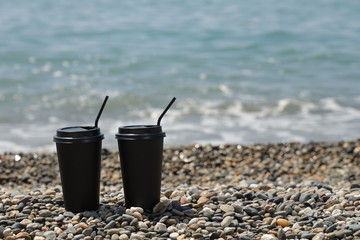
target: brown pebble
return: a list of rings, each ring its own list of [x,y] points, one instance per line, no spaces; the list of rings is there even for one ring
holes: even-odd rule
[[[187,198],[185,197],[187,196],[182,196],[180,199],[181,206],[182,205],[189,203],[188,202]]]
[[[276,224],[282,227],[286,227],[290,225],[289,221],[285,219],[277,219],[276,222]]]
[[[206,203],[210,200],[206,197],[203,197],[203,196],[199,198],[197,202],[198,205],[205,205],[205,203]]]
[[[80,222],[79,224],[79,228],[80,226],[83,230],[84,229],[88,228],[88,225],[84,222]]]
[[[169,218],[171,219],[167,219],[166,222],[167,225],[173,225],[177,224],[177,223],[176,219]]]
[[[31,240],[32,239],[28,233],[26,232],[22,232],[18,233],[15,237],[16,239],[20,239]]]
[[[142,214],[138,212],[134,212],[132,215],[137,218],[137,219],[141,221],[142,219],[143,221],[143,217]]]
[[[189,228],[193,230],[197,230],[199,227],[199,225],[194,223],[195,224],[191,224],[190,223]]]
[[[269,212],[269,208],[270,210],[272,207],[272,206],[267,204],[267,206],[266,204],[263,208],[265,212]]]
[[[165,199],[167,200],[163,200],[159,202],[159,203],[154,206],[153,211],[153,212],[157,213],[161,213],[165,212],[167,208],[171,202],[169,199]]]
[[[274,230],[270,230],[269,232],[268,230],[268,234],[273,234],[271,235],[277,236],[278,234],[278,232]]]

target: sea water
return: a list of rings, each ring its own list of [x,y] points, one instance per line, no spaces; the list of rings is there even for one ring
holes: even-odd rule
[[[0,2],[0,152],[15,151],[54,150],[53,136],[57,128],[78,125],[93,125],[97,113],[105,96],[111,96],[98,124],[105,135],[103,147],[116,150],[115,134],[119,126],[138,124],[156,124],[156,120],[173,96],[178,99],[161,122],[167,134],[166,146],[196,143],[207,144],[221,144],[230,143],[243,144],[294,141],[333,141],[359,138],[360,132],[360,1],[326,0],[279,1],[271,0],[233,0],[225,1],[215,0],[177,1],[173,0],[137,1],[123,0],[33,1],[15,0]]]

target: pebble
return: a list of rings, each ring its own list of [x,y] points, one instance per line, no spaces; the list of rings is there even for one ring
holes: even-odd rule
[[[282,227],[286,227],[290,225],[289,221],[285,219],[277,219],[276,222],[276,224]]]
[[[29,224],[33,222],[29,219],[24,219],[20,221],[20,224],[25,227]]]
[[[245,206],[243,209],[249,216],[253,216],[258,215],[258,210],[254,208],[249,206]]]
[[[259,239],[262,240],[278,240],[278,238],[273,235],[269,234],[265,234]]]
[[[113,220],[114,221],[110,221],[107,225],[105,225],[104,229],[109,229],[113,228],[116,224],[117,223]]]
[[[179,237],[179,233],[175,232],[174,232],[170,234],[169,237],[175,239]]]
[[[220,225],[222,226],[220,227],[228,227],[233,219],[233,217],[229,216],[227,216],[222,220]]]
[[[5,153],[0,155],[0,239],[8,239],[90,239],[102,240],[119,239],[125,240],[134,239],[238,239],[242,240],[257,239],[311,239],[315,240],[360,238],[360,227],[358,215],[360,200],[360,174],[353,165],[360,162],[360,152],[352,149],[360,149],[360,140],[354,141],[327,143],[294,143],[239,145],[203,145],[197,144],[178,147],[171,147],[164,150],[163,175],[161,200],[154,208],[153,213],[138,207],[125,208],[123,191],[121,185],[120,165],[117,152],[104,151],[102,165],[101,203],[99,210],[74,213],[64,210],[60,179],[58,175],[56,153]],[[14,161],[16,155],[20,161]]]
[[[220,205],[220,209],[224,212],[226,213],[229,212],[234,212],[234,207],[230,205]]]
[[[129,239],[128,235],[124,234],[122,234],[119,236],[119,240],[128,240]]]
[[[159,222],[154,226],[154,230],[158,232],[163,233],[167,231],[167,228],[165,224],[160,222]]]
[[[49,240],[53,240],[57,238],[55,237],[57,237],[55,232],[53,231],[47,231],[44,233],[44,237]]]

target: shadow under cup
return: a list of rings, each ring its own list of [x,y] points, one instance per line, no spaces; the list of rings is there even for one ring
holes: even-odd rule
[[[155,125],[136,125],[134,126],[128,126],[120,127],[116,137],[118,144],[122,175],[126,207],[136,206],[148,210],[152,210],[155,205],[160,201],[161,179],[163,154],[163,140],[166,135],[162,130],[161,126]]]
[[[57,152],[64,200],[65,208],[66,210],[74,212],[97,210],[99,207],[100,178],[101,166],[101,152],[103,135],[98,127],[87,127],[77,126],[75,127],[69,127],[58,129],[57,134],[54,138],[54,142],[56,142]]]

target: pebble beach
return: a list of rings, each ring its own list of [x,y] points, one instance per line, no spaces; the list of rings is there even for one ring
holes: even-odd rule
[[[197,144],[165,148],[164,155],[161,201],[154,207],[153,212],[147,212],[138,207],[125,208],[118,152],[104,149],[102,153],[101,188],[101,204],[99,210],[76,213],[66,211],[63,204],[62,193],[56,153],[1,153],[0,158],[0,239],[33,239],[37,240],[52,239],[107,239],[111,240],[144,239],[235,239],[245,240],[256,239],[262,240],[307,239],[319,240],[326,239],[360,239],[360,139],[352,141],[266,144],[242,145],[203,145]]]

